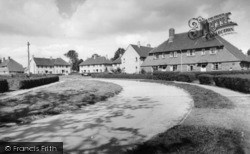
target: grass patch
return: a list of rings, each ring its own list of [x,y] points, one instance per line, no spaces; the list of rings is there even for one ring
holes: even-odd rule
[[[147,80],[147,82],[152,82],[159,83],[167,85],[175,86],[185,90],[191,95],[194,101],[194,107],[197,108],[206,108],[221,109],[226,108],[228,109],[233,108],[233,103],[227,98],[213,91],[208,89],[202,88],[198,86],[182,83],[176,83],[172,82],[155,80],[156,81],[151,81]]]
[[[234,131],[221,128],[210,127],[204,126],[185,126],[179,125],[172,128],[165,132],[158,135],[152,139],[139,145],[134,148],[127,150],[126,154],[150,154],[183,153],[193,153],[197,154],[206,153],[218,153],[222,154],[223,153],[228,154],[226,153],[244,154],[244,150],[242,149],[242,145],[243,145],[240,133]]]
[[[28,123],[35,119],[48,115],[52,115],[59,114],[66,111],[71,111],[79,109],[84,106],[98,102],[106,100],[108,98],[113,96],[118,93],[122,90],[121,86],[115,84],[97,81],[92,81],[80,80],[74,79],[76,80],[69,80],[62,83],[55,85],[49,87],[51,88],[45,88],[20,95],[10,98],[0,100],[0,122],[3,126],[7,123]]]

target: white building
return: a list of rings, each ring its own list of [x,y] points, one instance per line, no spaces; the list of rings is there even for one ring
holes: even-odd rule
[[[136,74],[140,73],[141,69],[141,65],[144,61],[148,55],[148,54],[153,48],[150,47],[150,45],[146,46],[141,46],[138,42],[138,45],[136,45],[130,44],[127,48],[124,54],[122,55],[121,60],[121,66],[122,72],[132,74]]]
[[[93,73],[106,72],[106,71],[110,72],[112,69],[112,62],[105,57],[99,57],[96,55],[92,56],[94,57],[89,58],[80,64],[80,73]]]
[[[121,70],[121,56],[112,62],[112,66],[113,70],[117,70],[119,67]]]
[[[33,74],[69,74],[71,69],[70,68],[70,64],[65,61],[61,58],[54,59],[52,58],[37,58],[33,56],[30,63],[30,72]]]

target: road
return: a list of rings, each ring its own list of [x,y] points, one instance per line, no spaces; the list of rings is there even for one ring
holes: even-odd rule
[[[103,102],[96,103],[96,104],[87,106],[76,112],[65,113],[34,121],[28,125],[17,126],[8,128],[1,128],[0,133],[0,139],[8,139],[11,141],[21,141],[44,142],[48,141],[63,142],[65,151],[76,153],[82,152],[85,153],[115,153],[119,152],[124,148],[140,142],[145,141],[157,134],[162,132],[179,123],[185,118],[192,108],[192,100],[190,95],[183,90],[172,86],[168,86],[156,83],[140,82],[138,81],[124,80],[97,79],[102,81],[111,82],[121,85],[123,87],[123,91],[118,95]]]

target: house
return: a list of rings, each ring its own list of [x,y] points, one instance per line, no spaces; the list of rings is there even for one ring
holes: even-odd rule
[[[99,58],[99,56],[95,54],[93,57],[89,58],[81,63],[79,66],[80,66],[80,73],[97,73],[104,72],[109,71],[107,72],[111,71],[112,67],[112,62],[108,59],[106,57],[100,56]]]
[[[66,74],[70,73],[70,64],[65,61],[61,58],[52,59],[54,58],[50,57],[52,58],[41,58],[35,57],[33,56],[30,63],[30,72],[33,74]]]
[[[112,66],[113,70],[117,70],[118,68],[121,69],[121,56],[112,62]]]
[[[136,45],[130,44],[127,48],[124,54],[122,55],[121,60],[121,66],[122,72],[127,73],[133,74],[136,73],[140,73],[141,69],[141,65],[144,61],[148,55],[148,54],[153,48],[152,49],[148,43],[148,46],[141,46],[139,42],[138,45]]]
[[[197,39],[193,40],[188,37],[188,33],[183,33],[175,34],[175,30],[173,28],[169,30],[169,39],[158,46],[151,51],[142,66],[143,69],[148,72],[151,72],[155,70],[166,71],[180,71],[184,72],[189,71],[200,71],[204,72],[206,71],[229,70],[237,70],[248,69],[250,60],[243,54],[241,50],[240,50],[220,36],[216,35],[214,39],[208,40],[202,37]]]
[[[23,66],[11,58],[9,56],[8,59],[3,58],[3,59],[0,63],[0,74],[5,75],[13,74],[24,73],[24,69]]]

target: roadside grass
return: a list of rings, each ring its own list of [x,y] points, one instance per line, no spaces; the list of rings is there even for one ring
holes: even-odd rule
[[[195,123],[196,119],[195,115],[190,117],[184,120],[186,121],[166,131],[157,135],[153,138],[149,140],[126,150],[125,154],[156,154],[175,153],[186,154],[184,153],[205,154],[216,153],[225,154],[229,153],[236,154],[244,154],[243,146],[244,148],[243,138],[240,131],[228,129],[222,127],[211,125],[199,125]],[[210,90],[193,85],[164,81],[146,80],[143,82],[154,82],[174,86],[181,88],[185,90],[192,96],[195,110],[191,111],[196,113],[198,109],[215,110],[232,109],[234,106],[230,100],[225,97]]]
[[[50,115],[54,115],[59,114],[63,112],[71,111],[79,109],[84,106],[98,102],[106,100],[108,98],[113,96],[118,93],[122,90],[121,86],[115,84],[97,81],[91,81],[81,80],[69,80],[65,82],[55,85],[51,86],[48,88],[44,88],[10,98],[0,100],[0,126],[5,126],[9,123],[13,123],[22,124],[31,122],[32,120],[41,118]]]

